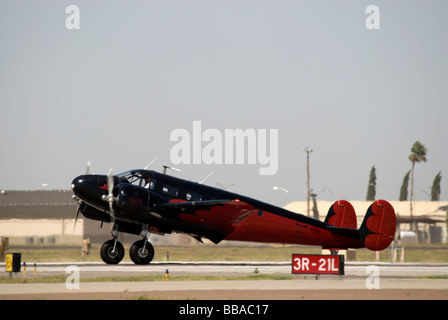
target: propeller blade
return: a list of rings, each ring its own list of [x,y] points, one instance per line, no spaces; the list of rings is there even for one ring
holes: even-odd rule
[[[73,231],[75,230],[77,223],[77,222],[81,208],[81,204],[80,202],[77,209],[76,218],[75,216],[75,221],[73,229]]]
[[[111,169],[109,171],[107,179],[108,179],[108,199],[110,211],[111,218],[111,222],[114,223],[115,221],[115,214],[113,206],[114,199],[113,195],[114,183],[114,178],[112,174],[113,170],[112,166]]]
[[[158,157],[156,155],[156,157],[152,159],[150,163],[148,163],[148,165],[143,169],[147,170],[149,169],[149,168]]]
[[[85,173],[87,176],[90,172],[90,169],[91,163],[89,160],[87,163],[86,171]]]
[[[110,196],[113,192],[114,184],[114,178],[112,174],[113,170],[112,166],[108,173],[107,177],[108,185],[108,192]]]
[[[113,206],[114,205],[110,204],[110,210],[111,222],[114,226],[115,222],[115,213],[113,207]]]
[[[115,223],[115,212],[113,206],[115,199],[113,194],[114,186],[114,177],[112,173],[113,172],[113,168],[111,168],[108,173],[107,176],[107,180],[108,194],[102,196],[102,200],[109,203],[110,214],[112,223]]]

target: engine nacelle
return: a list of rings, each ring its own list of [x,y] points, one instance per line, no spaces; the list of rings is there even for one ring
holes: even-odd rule
[[[115,204],[115,208],[122,212],[126,212],[126,215],[131,215],[137,218],[146,216],[150,210],[151,204],[151,192],[147,189],[137,186],[130,184],[122,183],[117,185],[114,189],[114,196],[116,200]]]
[[[161,216],[151,210],[156,203],[167,202],[154,192],[145,188],[127,183],[120,183],[114,188],[113,195],[115,199],[114,202],[115,216],[118,221],[118,227],[120,231],[137,234],[138,230],[136,226],[139,226],[141,232],[142,225],[148,224],[152,228],[151,232],[157,232],[161,234],[166,233],[171,233],[173,229],[170,225],[161,220]],[[128,230],[129,228],[122,222],[126,222],[132,230]]]
[[[81,202],[80,207],[79,209],[83,216],[88,219],[93,220],[105,222],[110,222],[110,215],[104,212],[103,210],[99,210],[83,202]]]

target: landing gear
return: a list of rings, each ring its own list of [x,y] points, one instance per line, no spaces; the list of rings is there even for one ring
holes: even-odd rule
[[[116,239],[111,239],[103,244],[100,252],[102,260],[107,264],[118,264],[123,259],[124,255],[124,248],[122,244]]]
[[[143,239],[135,242],[130,248],[129,254],[131,259],[135,264],[140,265],[144,265],[148,264],[153,260],[155,251],[148,239],[149,232],[148,231],[148,225],[144,225],[141,234]],[[102,247],[100,252],[102,260],[107,264],[117,264],[121,262],[124,256],[124,248],[122,244],[117,240],[118,234],[118,227],[115,223],[112,232],[113,239],[110,240],[104,243]]]
[[[107,264],[118,264],[123,259],[124,255],[124,248],[122,244],[117,240],[118,234],[118,225],[115,223],[112,232],[113,239],[105,242],[102,246],[100,252],[101,257],[103,261]]]
[[[154,249],[150,242],[148,242],[145,238],[144,240],[140,240],[135,242],[131,247],[129,252],[131,260],[136,264],[139,265],[144,265],[149,264],[152,260],[154,256]]]
[[[330,249],[330,254],[333,255],[338,255],[338,253],[339,249]]]
[[[152,260],[154,256],[154,248],[148,240],[148,236],[149,234],[148,229],[148,225],[144,225],[142,229],[142,233],[141,234],[144,239],[137,241],[131,246],[130,251],[130,257],[133,262],[138,265],[142,265],[149,264]]]

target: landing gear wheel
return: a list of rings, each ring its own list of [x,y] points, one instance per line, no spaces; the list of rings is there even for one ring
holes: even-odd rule
[[[100,254],[103,261],[107,264],[118,264],[123,259],[125,251],[123,245],[118,241],[117,241],[113,239],[104,243],[101,248]],[[115,250],[114,248],[115,245]]]
[[[152,260],[154,256],[154,249],[150,242],[146,242],[146,246],[144,247],[145,240],[140,240],[138,241],[137,241],[131,246],[130,251],[130,257],[133,262],[138,265],[144,265],[149,264]]]

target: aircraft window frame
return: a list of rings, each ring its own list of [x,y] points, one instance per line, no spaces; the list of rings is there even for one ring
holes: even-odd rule
[[[126,179],[130,184],[138,186],[142,186],[142,182],[143,178],[141,174],[139,173],[130,173],[126,175],[125,176]]]

